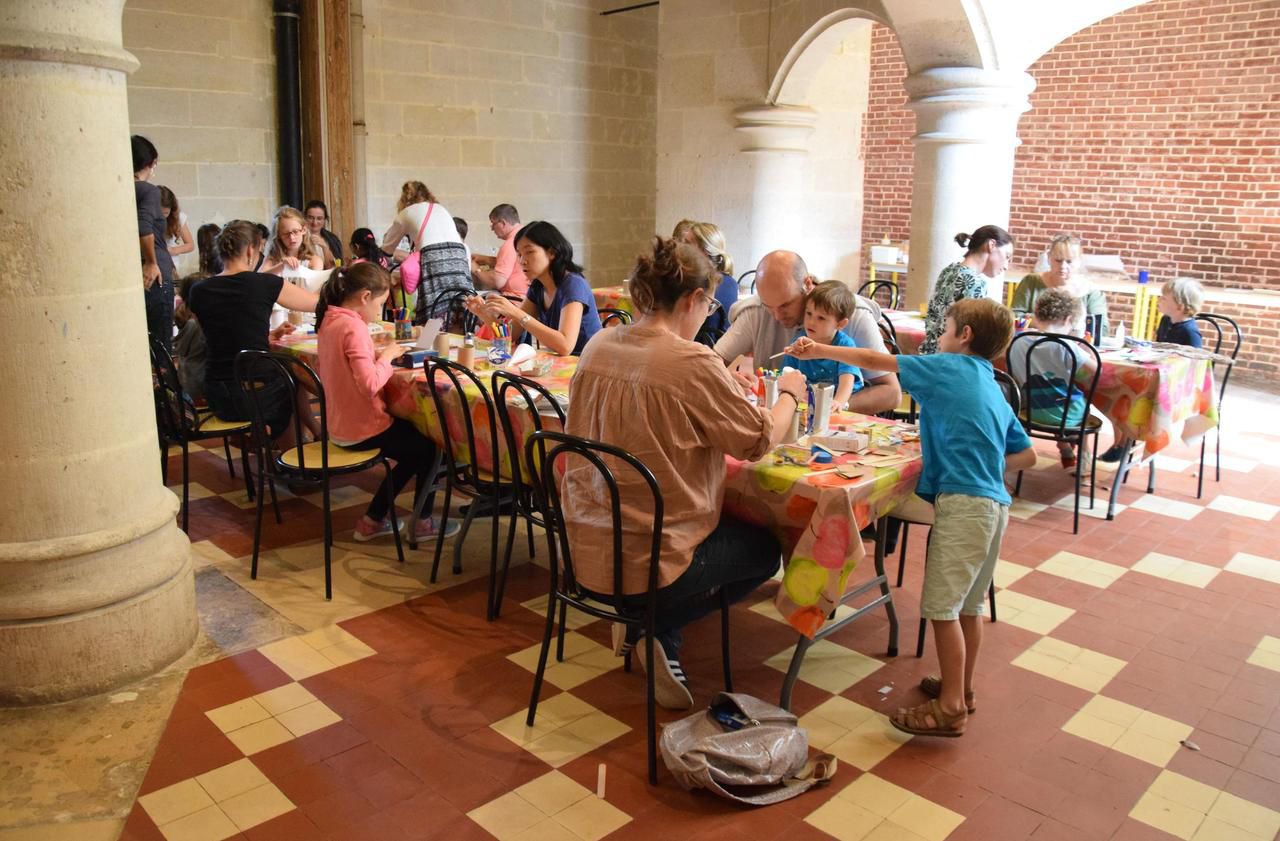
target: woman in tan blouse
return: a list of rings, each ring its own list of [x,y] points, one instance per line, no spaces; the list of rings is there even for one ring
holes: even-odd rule
[[[636,324],[598,332],[583,350],[572,384],[567,432],[622,447],[643,461],[659,482],[665,509],[659,577],[657,635],[666,656],[655,656],[657,701],[669,709],[688,709],[693,701],[678,658],[682,626],[718,608],[721,587],[733,602],[749,594],[778,570],[781,552],[777,539],[768,531],[721,515],[726,455],[749,460],[759,459],[781,440],[806,386],[803,374],[785,373],[779,383],[781,395],[773,410],[760,409],[745,395],[714,351],[691,340],[717,305],[712,293],[719,278],[704,254],[690,245],[654,238],[653,254],[639,257],[630,281],[632,300],[641,317]],[[612,592],[612,539],[608,493],[592,467],[570,459],[561,496],[579,584],[601,595]],[[619,471],[623,521],[624,590],[642,612],[647,584],[652,513],[648,487],[634,472]],[[614,640],[619,654],[638,640],[633,638]]]

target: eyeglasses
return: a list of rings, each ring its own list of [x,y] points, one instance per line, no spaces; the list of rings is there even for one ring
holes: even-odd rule
[[[709,294],[703,291],[707,307],[707,316],[709,317],[721,309],[721,303],[715,298]]]

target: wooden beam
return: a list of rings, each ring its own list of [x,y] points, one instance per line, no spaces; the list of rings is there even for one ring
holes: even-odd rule
[[[328,0],[322,4],[324,10],[325,104],[325,139],[326,199],[330,213],[330,228],[346,243],[356,225],[353,117],[352,105],[351,29],[349,0]]]
[[[325,193],[323,108],[325,89],[322,66],[323,54],[320,48],[323,0],[303,0],[300,24],[301,100],[303,190],[304,203]]]

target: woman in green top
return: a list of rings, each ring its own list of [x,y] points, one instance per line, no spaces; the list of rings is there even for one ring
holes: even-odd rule
[[[926,334],[918,352],[923,355],[937,352],[938,341],[944,329],[947,308],[961,299],[987,297],[988,279],[1002,278],[1010,260],[1013,249],[1013,237],[1001,227],[994,225],[984,225],[971,234],[963,233],[956,235],[955,241],[967,251],[962,259],[943,268],[936,281],[928,306],[926,320]]]
[[[1086,316],[1101,315],[1102,335],[1108,334],[1107,306],[1104,292],[1091,287],[1075,274],[1082,261],[1082,248],[1080,239],[1074,235],[1060,234],[1051,240],[1048,252],[1050,269],[1040,274],[1030,274],[1024,277],[1015,290],[1011,308],[1018,315],[1034,314],[1036,300],[1045,289],[1064,288],[1074,296],[1083,301]]]

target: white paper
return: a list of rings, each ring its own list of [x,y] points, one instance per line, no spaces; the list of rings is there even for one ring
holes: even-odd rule
[[[436,338],[443,326],[443,320],[440,318],[433,318],[428,320],[422,327],[421,331],[415,344],[415,349],[422,350],[432,350],[434,346],[434,342]]]
[[[333,270],[312,270],[305,266],[300,264],[298,268],[292,269],[287,266],[283,268],[282,275],[285,280],[310,292],[317,294]]]
[[[509,367],[516,368],[524,363],[533,359],[536,353],[530,345],[522,344],[515,348],[508,363]]]

